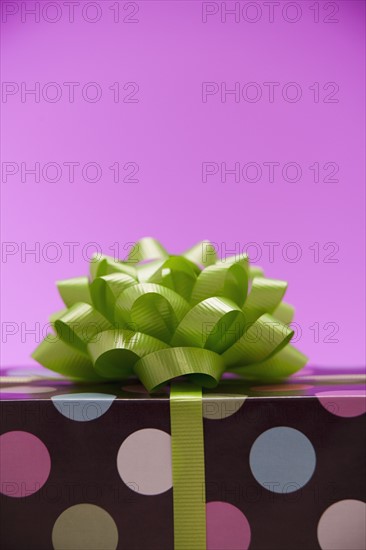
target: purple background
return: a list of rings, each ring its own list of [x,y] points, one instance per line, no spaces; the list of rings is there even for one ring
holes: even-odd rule
[[[29,357],[51,312],[62,307],[53,281],[87,273],[86,256],[99,248],[112,256],[118,242],[120,257],[126,256],[130,243],[145,235],[155,236],[176,254],[204,237],[216,242],[222,255],[229,250],[240,251],[253,241],[263,256],[257,263],[265,268],[267,276],[289,280],[287,300],[296,305],[301,334],[296,345],[310,356],[311,363],[326,366],[355,366],[363,364],[364,306],[364,132],[364,1],[319,2],[319,22],[314,22],[313,1],[296,2],[294,8],[281,1],[271,23],[266,5],[258,1],[258,22],[247,22],[255,17],[254,6],[242,1],[239,23],[231,16],[221,22],[220,3],[211,3],[210,8],[220,10],[202,23],[202,2],[138,2],[139,11],[133,16],[134,3],[120,2],[120,22],[113,22],[115,1],[97,2],[100,21],[88,22],[97,13],[92,6],[82,15],[86,2],[80,2],[70,23],[67,8],[59,1],[60,20],[50,24],[49,20],[59,15],[51,5],[37,23],[30,14],[22,23],[21,2],[1,2],[5,10],[19,9],[2,22],[2,80],[31,88],[39,81],[41,92],[39,104],[29,94],[22,103],[20,91],[2,98],[2,168],[3,249],[2,262],[3,278],[2,315],[3,365],[32,363]],[[264,170],[259,182],[235,181],[232,175],[223,183],[218,173],[202,183],[203,162],[226,163],[228,167],[255,161]],[[228,89],[239,83],[257,82],[263,95],[257,103],[229,96],[221,102],[219,92],[202,103],[202,82],[226,83]],[[65,166],[60,181],[53,183],[41,176],[38,183],[29,175],[21,182],[21,165],[73,162],[81,163],[75,170],[75,181],[70,183]],[[111,164],[138,163],[137,182],[113,182]],[[299,182],[285,182],[280,171],[285,163],[298,162],[303,172]],[[97,162],[103,172],[99,181],[92,183],[82,177],[81,167],[88,162]],[[103,96],[95,103],[83,99],[81,90],[87,82],[97,82]],[[301,100],[294,103],[281,97],[284,84],[295,81],[302,92]],[[46,83],[57,82],[63,96],[54,103],[41,97]],[[137,103],[121,101],[133,88],[122,89],[125,82],[138,82]],[[339,165],[338,182],[321,181],[332,170],[323,168],[328,161]],[[338,84],[337,102],[323,102],[333,88],[322,89],[329,81]],[[274,181],[270,183],[264,162],[280,162]],[[79,82],[73,104],[69,100],[64,82]],[[303,254],[297,263],[288,259],[296,250],[285,246],[294,241]],[[120,101],[115,103],[109,86],[118,81],[121,87]],[[263,82],[278,82],[273,103],[268,100],[268,89]],[[320,183],[316,183],[309,166],[320,162]],[[316,103],[310,86],[319,81],[321,99]],[[18,173],[4,178],[11,162],[20,167]],[[267,242],[277,242],[274,258],[270,258]],[[23,252],[39,246],[39,258]],[[71,259],[67,242],[78,243]],[[297,22],[285,21],[296,17],[295,7],[302,9]],[[136,23],[123,22],[123,18],[136,19]],[[313,255],[319,245],[319,259]],[[36,335],[26,332],[36,327]]]

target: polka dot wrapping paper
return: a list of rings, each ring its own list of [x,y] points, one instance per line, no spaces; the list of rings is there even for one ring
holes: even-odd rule
[[[75,384],[43,371],[13,368],[1,372],[1,425],[0,448],[1,470],[1,547],[6,549],[55,550],[174,550],[174,539],[169,387],[151,395],[134,379],[125,383]],[[225,377],[214,390],[205,390],[203,397],[203,418],[205,457],[207,550],[359,550],[365,547],[365,420],[366,400],[363,372],[355,370],[337,371],[307,368],[283,383],[275,385],[249,385],[234,377]]]

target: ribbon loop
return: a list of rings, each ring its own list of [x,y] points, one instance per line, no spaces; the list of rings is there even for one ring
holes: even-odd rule
[[[108,275],[114,273],[123,273],[131,276],[132,277],[136,278],[136,271],[135,267],[131,264],[117,260],[111,256],[94,256],[91,261],[90,266],[90,272],[92,280],[96,278],[104,275]]]
[[[195,245],[191,248],[184,252],[182,256],[187,259],[191,261],[199,266],[206,266],[213,265],[217,260],[216,246],[208,240],[203,240]]]
[[[248,324],[255,322],[260,316],[266,313],[272,313],[279,305],[287,289],[288,283],[284,281],[262,277],[255,277],[253,281],[251,290],[244,304],[243,311]]]
[[[57,286],[67,308],[51,316],[51,322],[56,332],[56,343],[47,338],[34,353],[33,357],[48,368],[72,378],[91,380],[121,380],[134,372],[150,391],[183,375],[198,384],[209,387],[216,385],[226,368],[248,379],[271,380],[285,378],[306,364],[306,357],[288,345],[294,333],[287,325],[291,322],[295,309],[282,301],[288,285],[285,281],[265,278],[262,268],[250,266],[246,254],[217,260],[215,244],[203,241],[179,256],[169,254],[159,242],[151,238],[143,238],[131,249],[126,262],[107,256],[97,256],[92,259],[90,268],[91,280],[81,277],[58,282]],[[68,361],[63,367],[60,357]]]
[[[101,332],[95,342],[88,343],[88,350],[93,361],[96,372],[102,376],[110,379],[119,380],[123,380],[132,374],[134,366],[140,358],[159,350],[167,348],[168,345],[148,335],[133,331],[120,329]]]
[[[235,368],[235,373],[241,375],[247,380],[270,383],[275,383],[293,374],[302,368],[307,363],[307,357],[291,345],[289,344],[275,354],[273,354],[264,361],[246,366]]]
[[[220,296],[228,298],[232,300],[240,306],[243,306],[248,290],[248,260],[246,256],[242,256],[237,261],[233,260],[219,261],[203,270],[198,277],[192,292],[191,303],[195,304],[207,298],[214,296]]]
[[[294,331],[290,329],[272,316],[265,314],[249,327],[235,344],[223,353],[223,358],[227,367],[231,367],[248,365],[263,361],[275,353],[279,352],[292,338]]]
[[[133,245],[129,254],[128,259],[129,262],[139,263],[139,262],[147,260],[151,260],[164,259],[169,257],[168,253],[162,245],[155,239],[150,237],[146,237],[141,239]]]
[[[32,357],[46,368],[60,374],[75,380],[91,381],[102,381],[104,378],[98,375],[94,368],[91,360],[88,355],[72,348],[57,337],[57,336],[52,338],[48,337],[43,340],[32,354]]]
[[[273,312],[272,315],[277,319],[283,323],[289,325],[293,319],[295,311],[294,307],[291,305],[285,302],[281,302]]]
[[[187,259],[183,257],[171,257],[163,263],[155,273],[150,277],[149,282],[163,285],[164,286],[173,290],[188,301],[189,301],[195,282],[200,271],[198,267]]]
[[[221,353],[240,337],[244,329],[244,317],[240,308],[233,302],[224,298],[215,297],[206,299],[195,306],[187,313],[177,328],[172,341],[172,345],[176,346],[193,345],[197,347],[209,349],[217,353]],[[236,325],[235,330],[231,330],[231,326]]]
[[[126,323],[126,326],[138,331],[143,332],[160,339],[169,342],[179,322],[189,309],[188,303],[180,296],[175,292],[168,288],[150,283],[142,283],[129,288],[121,293],[116,302],[115,311],[115,320],[118,322]]]
[[[225,367],[224,362],[221,356],[211,351],[198,348],[182,347],[175,347],[154,352],[147,355],[138,361],[133,369],[149,392],[157,389],[162,385],[180,376],[188,375],[194,383],[207,387],[212,387],[216,386],[222,375]]]
[[[100,332],[112,327],[110,323],[98,312],[94,308],[88,304],[82,303],[76,303],[63,315],[54,322],[55,330],[62,341],[68,344],[72,347],[80,351],[86,352],[87,344],[90,341]]]
[[[122,292],[124,290],[138,283],[135,278],[123,273],[114,273],[112,274],[98,277],[91,282],[90,287],[90,291],[92,302],[98,311],[100,311],[110,322],[114,323],[114,305],[117,298]]]
[[[70,307],[76,303],[81,302],[90,304],[92,303],[91,299],[89,281],[87,277],[78,277],[76,278],[68,279],[59,281],[58,280],[56,284],[61,297],[66,307]]]

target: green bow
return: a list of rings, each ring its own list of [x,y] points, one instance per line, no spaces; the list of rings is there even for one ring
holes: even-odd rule
[[[135,373],[150,392],[183,374],[201,387],[214,387],[226,371],[234,372],[249,380],[276,381],[285,378],[303,367],[308,358],[289,344],[294,332],[287,326],[293,318],[294,308],[282,301],[288,284],[283,281],[266,278],[259,267],[250,267],[247,255],[217,260],[213,245],[204,241],[179,256],[169,255],[162,245],[152,238],[144,238],[136,244],[125,262],[106,256],[93,259],[91,263],[91,278],[83,277],[64,280],[56,283],[66,308],[52,316],[51,322],[57,334],[47,336],[34,352],[32,357],[49,369],[78,380],[123,380]]]

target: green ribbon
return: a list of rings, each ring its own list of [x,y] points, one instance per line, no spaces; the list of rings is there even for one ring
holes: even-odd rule
[[[172,447],[173,498],[174,512],[174,550],[206,550],[206,512],[204,446],[202,408],[202,392],[201,388],[186,384],[175,384],[171,385],[170,402]]]
[[[183,375],[198,386],[211,387],[216,385],[225,371],[231,371],[248,380],[275,381],[285,378],[304,366],[308,358],[289,344],[294,332],[288,327],[295,310],[282,300],[288,284],[283,281],[266,278],[259,267],[250,267],[247,255],[218,260],[213,244],[203,241],[179,256],[170,255],[159,242],[149,237],[137,242],[126,261],[119,261],[107,256],[92,258],[89,277],[79,277],[58,282],[57,286],[66,308],[50,317],[56,334],[47,336],[34,352],[33,357],[47,368],[74,379],[91,381],[121,380],[136,374],[149,392]]]
[[[159,242],[149,237],[137,242],[125,263],[106,256],[92,259],[89,277],[80,277],[58,282],[57,286],[66,308],[52,315],[51,320],[55,333],[44,339],[32,356],[47,368],[74,379],[91,381],[122,380],[132,375],[137,376],[149,392],[182,376],[197,385],[172,384],[170,397],[172,449],[175,550],[205,550],[206,544],[204,447],[201,387],[215,387],[225,371],[231,371],[247,380],[275,382],[291,375],[306,364],[307,358],[289,344],[294,332],[288,327],[294,315],[294,308],[282,301],[287,288],[286,282],[265,277],[260,267],[250,267],[247,255],[220,260],[216,256],[214,246],[207,241],[199,243],[180,256],[169,255]]]

